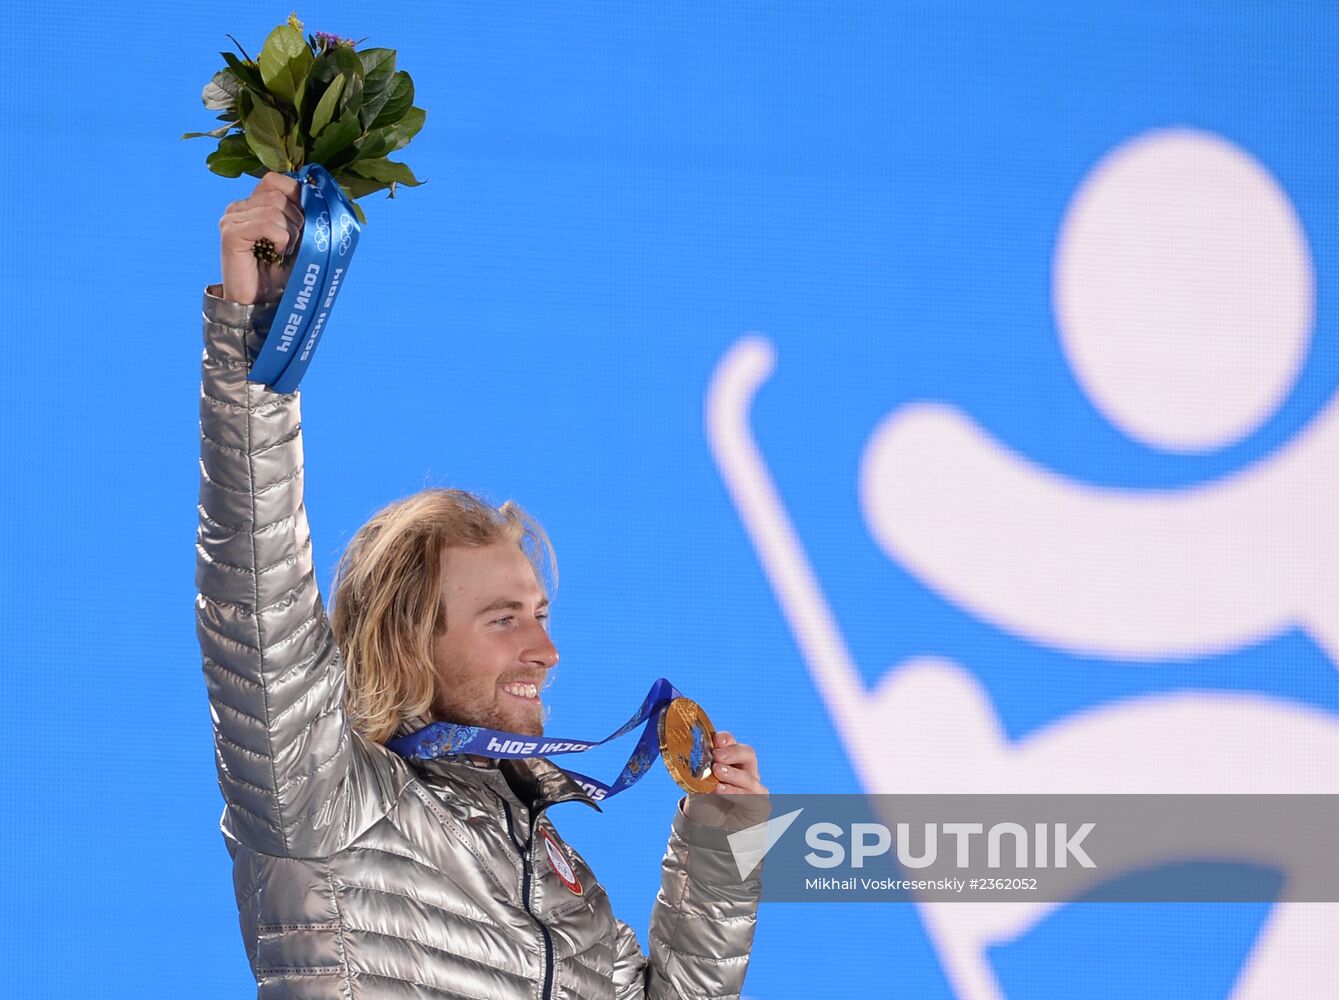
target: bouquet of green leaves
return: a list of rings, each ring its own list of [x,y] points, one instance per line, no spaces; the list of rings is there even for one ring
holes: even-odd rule
[[[303,24],[293,15],[269,34],[255,60],[233,39],[242,57],[222,51],[225,67],[217,72],[201,94],[204,104],[226,124],[209,132],[186,133],[182,138],[207,137],[219,139],[218,148],[205,160],[211,171],[226,177],[263,176],[267,171],[290,172],[306,164],[319,164],[328,170],[349,198],[360,221],[367,221],[354,199],[388,188],[392,198],[398,185],[416,186],[420,183],[407,165],[387,157],[407,145],[423,126],[426,111],[413,105],[414,87],[409,73],[396,70],[396,52],[386,48],[357,49],[357,42],[321,32],[303,38]]]

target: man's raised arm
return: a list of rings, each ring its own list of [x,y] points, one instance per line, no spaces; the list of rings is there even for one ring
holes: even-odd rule
[[[217,767],[226,803],[225,831],[249,848],[276,856],[322,855],[343,846],[350,832],[349,777],[358,755],[343,706],[344,678],[340,657],[317,590],[303,500],[303,463],[298,399],[247,381],[247,372],[263,341],[286,276],[279,268],[258,265],[250,249],[257,239],[269,238],[281,252],[299,237],[302,222],[296,180],[270,173],[248,199],[230,206],[222,221],[223,287],[205,293],[201,403],[201,475],[197,553],[197,625],[214,724]]]

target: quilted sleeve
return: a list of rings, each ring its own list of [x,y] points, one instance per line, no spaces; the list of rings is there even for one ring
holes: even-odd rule
[[[615,917],[615,954],[613,980],[615,991],[615,1000],[643,1000],[646,995],[646,974],[648,963],[637,939],[635,931],[627,924]]]
[[[218,776],[226,804],[224,831],[254,850],[277,856],[317,856],[337,851],[351,837],[351,796],[368,751],[358,748],[343,707],[344,677],[340,656],[317,589],[303,499],[303,459],[298,394],[277,394],[245,378],[273,317],[274,306],[232,304],[206,292],[200,412],[201,437],[196,620],[213,722]]]
[[[741,879],[723,830],[691,822],[680,808],[676,813],[662,869],[662,885],[653,910],[649,936],[649,961],[642,953],[631,929],[619,923],[614,978],[618,1000],[646,997],[650,1000],[686,1000],[738,998],[742,990],[752,945],[761,886],[760,868]]]

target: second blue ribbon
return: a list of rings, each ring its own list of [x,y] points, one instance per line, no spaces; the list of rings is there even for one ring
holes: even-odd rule
[[[250,381],[266,384],[276,392],[294,392],[306,372],[339,292],[362,231],[352,205],[328,171],[318,164],[310,164],[290,174],[301,183],[301,205],[304,215],[304,228],[293,269],[266,342],[248,375]]]

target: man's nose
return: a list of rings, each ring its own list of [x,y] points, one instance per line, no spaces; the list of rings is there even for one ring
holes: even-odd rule
[[[538,623],[534,623],[533,629],[534,635],[524,655],[526,662],[548,669],[556,665],[559,658],[558,651],[546,629]]]

